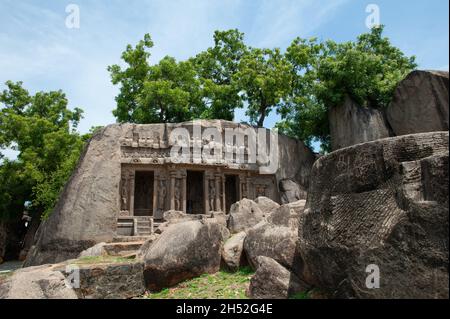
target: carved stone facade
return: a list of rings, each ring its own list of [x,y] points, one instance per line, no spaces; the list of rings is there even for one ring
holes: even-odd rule
[[[152,208],[147,214],[157,220],[162,218],[165,211],[174,210],[189,213],[207,214],[211,212],[227,212],[230,205],[244,198],[254,199],[260,196],[265,196],[277,201],[276,179],[274,175],[259,176],[256,172],[229,169],[217,167],[189,165],[161,164],[133,164],[123,163],[121,167],[122,171],[122,178],[120,186],[121,202],[121,208],[120,217],[136,216],[137,198],[143,195],[135,192],[139,189],[147,189],[138,184],[144,182],[136,177],[138,173],[147,172],[144,176],[152,181],[152,190],[148,189],[144,196],[152,196]],[[228,178],[232,180],[231,184],[227,182]],[[191,192],[190,187],[196,190]]]
[[[207,146],[211,150],[218,149],[220,153],[213,163],[207,161],[203,158],[195,160],[193,155],[190,160],[176,163],[177,157],[171,154],[171,148],[174,144],[170,137],[171,132],[167,130],[167,125],[153,125],[150,131],[147,126],[136,126],[120,139],[121,161],[121,174],[122,178],[120,183],[121,207],[120,217],[130,217],[138,215],[143,212],[157,220],[162,219],[165,211],[172,210],[181,211],[186,213],[205,214],[212,212],[228,212],[229,207],[235,202],[245,198],[254,199],[260,196],[265,196],[279,202],[275,173],[259,175],[260,162],[250,160],[256,151],[249,148],[249,142],[242,135],[242,145],[238,147],[236,140],[241,138],[238,133],[234,141],[227,140],[225,134],[226,128],[220,131],[224,147],[221,143],[203,136],[196,138],[194,124],[180,126],[188,132],[190,137],[189,143],[191,154],[195,153],[194,147],[198,146],[202,153]],[[141,196],[152,197],[150,209],[146,210],[141,206],[137,207],[138,203],[146,202]],[[145,187],[143,176],[153,184],[151,188]],[[204,131],[205,127],[201,127],[200,132]],[[235,129],[236,123],[230,128]],[[146,190],[146,194],[141,193]]]

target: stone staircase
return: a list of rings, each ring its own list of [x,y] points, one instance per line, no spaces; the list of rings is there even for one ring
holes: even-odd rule
[[[135,225],[134,234],[136,236],[149,236],[154,233],[153,232],[153,218],[148,216],[136,216],[134,217],[135,221]]]

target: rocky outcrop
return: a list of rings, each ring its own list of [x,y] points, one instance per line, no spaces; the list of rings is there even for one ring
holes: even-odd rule
[[[403,135],[436,131],[449,131],[449,73],[441,71],[413,71],[399,84],[396,90],[392,101],[387,110],[387,119],[395,135],[399,136]]]
[[[314,165],[306,208],[299,221],[298,259],[296,273],[303,280],[336,298],[448,298],[448,248],[449,240],[448,173],[449,137],[448,132],[435,132],[391,138],[358,145],[334,152],[319,159]],[[365,283],[373,279],[367,271],[376,271],[373,265],[379,268],[380,288],[376,289]]]
[[[262,256],[270,257],[275,260],[286,268],[292,270],[297,267],[296,246],[298,235],[298,220],[303,211],[305,204],[305,200],[283,205],[271,213],[266,219],[247,231],[247,235],[244,242],[244,250],[251,265],[255,270],[257,267],[257,257]]]
[[[222,258],[225,265],[228,270],[232,271],[236,271],[242,266],[246,264],[246,260],[243,248],[244,241],[246,236],[246,232],[241,232],[234,235],[226,241],[223,247],[222,252]]]
[[[329,110],[329,121],[331,141],[331,146],[332,150],[336,150],[353,145],[388,137],[392,135],[390,132],[384,113],[380,110],[368,107],[362,107],[358,105],[349,97],[347,97],[342,105],[336,106]]]
[[[308,288],[306,284],[300,281],[298,277],[290,272],[274,260],[271,258],[261,256],[257,258],[257,272],[252,276],[249,287],[249,297],[256,299],[286,299],[291,296],[301,292],[305,292]]]
[[[212,222],[190,221],[170,225],[150,247],[144,256],[144,274],[147,287],[152,290],[159,290],[163,288],[172,286],[184,280],[190,279],[205,273],[214,273],[218,271],[220,267],[222,245],[225,240],[224,235],[223,226]]]
[[[231,206],[228,221],[228,227],[231,233],[238,233],[246,230],[254,226],[264,219],[264,214],[260,208],[258,204],[251,200],[245,198],[240,201],[235,203]]]

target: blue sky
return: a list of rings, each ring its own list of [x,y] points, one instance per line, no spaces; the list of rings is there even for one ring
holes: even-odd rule
[[[296,36],[307,37],[315,36],[321,39],[333,39],[337,41],[353,40],[358,34],[368,31],[365,22],[367,15],[366,8],[369,3],[379,5],[381,22],[386,25],[386,35],[390,37],[393,43],[409,55],[416,55],[420,69],[432,69],[449,70],[448,0],[429,0],[425,1],[403,0],[285,0],[275,1],[253,0],[186,0],[73,0],[69,1],[40,0],[0,0],[0,89],[4,89],[4,82],[8,80],[23,81],[26,88],[32,92],[62,89],[66,93],[72,107],[82,107],[86,113],[79,127],[80,131],[87,132],[91,126],[109,124],[115,121],[111,112],[115,105],[114,97],[118,89],[112,85],[106,67],[120,62],[120,56],[127,43],[135,44],[146,33],[150,33],[155,43],[151,58],[152,62],[156,62],[167,54],[178,59],[185,59],[212,45],[213,31],[237,28],[246,34],[246,42],[253,46],[286,48]],[[80,9],[80,29],[70,29],[65,26],[67,14],[65,10],[68,4],[77,4]],[[266,120],[265,127],[272,127],[278,117],[273,114]],[[245,119],[242,110],[236,113],[237,120]]]

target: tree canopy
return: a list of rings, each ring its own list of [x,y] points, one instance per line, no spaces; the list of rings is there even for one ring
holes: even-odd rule
[[[309,145],[314,141],[320,141],[325,152],[329,147],[328,109],[343,103],[346,96],[350,96],[362,107],[385,108],[389,103],[396,85],[411,71],[417,67],[414,57],[407,57],[402,51],[391,44],[388,38],[383,37],[383,25],[359,36],[355,41],[340,43],[332,41],[319,41],[315,38],[309,39],[296,38],[284,52],[278,48],[254,48],[245,44],[244,34],[237,30],[219,31],[214,32],[214,45],[186,61],[177,61],[171,57],[165,57],[158,64],[150,65],[149,58],[153,43],[148,33],[134,48],[129,44],[121,57],[128,66],[123,69],[117,65],[109,66],[113,84],[120,85],[120,94],[116,97],[117,107],[113,112],[119,122],[149,123],[164,122],[179,122],[196,118],[233,120],[235,109],[246,107],[246,114],[252,124],[262,127],[267,116],[272,112],[277,112],[282,120],[276,125],[282,133],[302,140]]]

